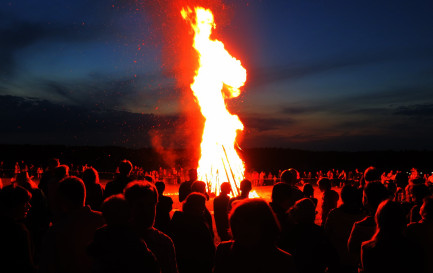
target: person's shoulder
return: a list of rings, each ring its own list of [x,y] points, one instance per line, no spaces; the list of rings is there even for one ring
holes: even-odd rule
[[[376,243],[374,240],[370,240],[362,242],[361,247],[362,251],[364,251],[375,247]]]
[[[366,216],[365,218],[361,220],[354,223],[354,227],[358,227],[371,226],[373,224],[375,225],[374,217],[370,216]]]
[[[171,238],[167,235],[161,231],[153,227],[149,230],[151,234],[155,239],[159,241],[159,243],[168,243],[172,245],[173,243]]]
[[[230,240],[231,241],[223,241],[218,244],[217,248],[217,252],[220,253],[227,253],[231,251],[233,246],[234,241]]]

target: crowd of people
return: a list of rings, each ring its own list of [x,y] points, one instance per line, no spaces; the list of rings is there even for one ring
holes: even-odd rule
[[[240,184],[240,196],[232,196],[231,183],[222,183],[220,194],[212,200],[205,182],[197,180],[197,170],[188,170],[188,179],[179,186],[179,200],[182,204],[182,210],[173,211],[173,198],[164,195],[165,183],[147,175],[132,177],[134,167],[128,159],[119,163],[117,177],[102,187],[97,169],[88,166],[78,176],[70,175],[68,166],[52,158],[36,184],[26,169],[16,173],[12,184],[2,187],[0,191],[0,272],[160,272],[164,273],[291,272],[305,273],[398,272],[433,272],[433,212],[432,181],[413,168],[410,174],[401,172],[381,173],[374,167],[367,168],[358,179],[347,179],[339,172],[337,179],[329,174],[318,177],[317,185],[294,169],[282,171],[272,189],[270,202],[260,198],[249,198],[255,183],[245,178]],[[210,200],[213,204],[213,215],[205,203]],[[320,192],[319,201],[315,194],[315,186]],[[318,210],[321,223],[316,222]]]

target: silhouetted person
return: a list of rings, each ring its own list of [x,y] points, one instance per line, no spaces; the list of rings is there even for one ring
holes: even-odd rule
[[[384,185],[380,182],[367,182],[363,194],[363,202],[364,206],[367,211],[367,216],[362,220],[355,223],[352,228],[351,233],[349,237],[348,243],[348,247],[349,255],[351,256],[353,265],[358,266],[360,260],[360,256],[361,244],[366,241],[371,239],[374,234],[376,230],[376,224],[374,218],[377,208],[381,202],[389,197],[386,189]]]
[[[91,272],[91,261],[86,250],[89,243],[93,238],[95,231],[100,227],[104,225],[104,220],[100,212],[92,211],[85,203],[86,193],[84,183],[80,178],[72,176],[61,180],[58,186],[57,192],[59,199],[59,210],[61,214],[54,222],[50,228],[43,242],[40,266],[41,272]]]
[[[48,185],[53,178],[54,176],[54,169],[58,167],[60,165],[59,160],[60,159],[54,158],[53,158],[48,161],[48,165],[42,175],[39,183],[38,186],[44,193],[46,196],[47,194]]]
[[[212,271],[215,249],[212,233],[212,227],[208,225],[205,219],[205,207],[206,198],[203,194],[192,192],[186,199],[182,207],[182,212],[178,211],[174,213],[170,226],[170,235],[174,242],[177,255],[178,267],[180,273],[211,273]]]
[[[92,167],[85,169],[82,175],[82,178],[86,188],[86,200],[85,202],[91,209],[99,211],[101,210],[101,206],[103,201],[103,190],[101,185],[99,182],[99,175],[97,171]]]
[[[231,198],[229,202],[229,209],[230,211],[233,206],[233,203],[244,199],[248,199],[249,198],[249,194],[252,189],[252,182],[247,179],[245,179],[241,181],[240,186],[240,195],[236,197]]]
[[[129,225],[130,213],[128,204],[122,193],[110,197],[105,200],[102,206],[102,213],[107,224],[96,231],[92,242],[88,248],[89,255],[94,259],[93,272],[101,273],[134,272],[145,272],[160,273],[159,266],[152,252],[148,249],[146,243],[133,230]]]
[[[228,208],[230,199],[229,195],[232,189],[230,183],[225,182],[221,184],[221,188],[220,195],[216,197],[213,202],[214,208],[214,213],[215,223],[218,235],[222,241],[226,241],[231,239],[229,232]]]
[[[206,183],[202,181],[196,181],[192,183],[191,188],[191,193],[195,192],[198,193],[205,195],[207,201],[208,199],[209,201],[209,196],[206,189]],[[211,227],[213,226],[213,221],[212,216],[209,210],[205,207],[204,217],[208,225]],[[212,231],[212,235],[214,238],[214,235]]]
[[[117,177],[112,181],[108,182],[105,187],[104,194],[104,200],[110,196],[116,194],[123,193],[124,190],[128,183],[130,183],[133,179],[130,177],[133,167],[131,162],[127,160],[124,160],[119,163],[118,168],[119,172]]]
[[[250,272],[263,273],[296,272],[296,268],[292,256],[288,253],[276,247],[276,243],[280,230],[278,221],[267,203],[262,199],[245,199],[236,203],[230,215],[230,224],[234,240],[220,243],[217,248],[215,262],[214,273],[237,273]]]
[[[337,207],[339,196],[337,192],[331,189],[331,181],[327,178],[321,178],[318,182],[319,189],[322,193],[321,216],[321,225],[324,226],[326,222],[326,219],[328,215],[331,210]]]
[[[286,170],[281,173],[281,182],[285,183],[291,186],[291,197],[288,205],[289,207],[293,206],[295,202],[305,197],[304,196],[303,192],[295,185],[299,182],[299,175],[298,171],[292,168]]]
[[[349,185],[344,185],[341,192],[342,205],[330,211],[325,224],[325,231],[330,241],[337,251],[340,261],[341,272],[344,273],[357,272],[357,267],[352,264],[347,248],[347,243],[354,223],[361,220],[366,216],[362,208],[362,196],[359,190]]]
[[[37,265],[39,258],[39,253],[42,240],[43,237],[49,228],[50,220],[48,205],[47,200],[44,194],[29,177],[28,172],[23,172],[18,174],[14,183],[25,188],[31,193],[32,197],[30,201],[31,208],[30,209],[25,220],[25,223],[30,232],[31,236],[33,240],[35,250],[34,257],[34,261]]]
[[[165,233],[167,233],[170,222],[170,213],[172,210],[173,201],[171,197],[163,195],[165,188],[165,183],[160,181],[155,183],[158,193],[158,202],[156,208],[156,214],[154,227],[160,230]]]
[[[404,212],[400,204],[389,200],[386,200],[380,204],[375,215],[376,227],[375,233],[371,240],[367,241],[362,244],[361,257],[361,268],[360,272],[373,273],[394,272],[392,273],[420,272],[421,268],[418,249],[405,238],[404,233],[406,226],[406,222]]]
[[[273,186],[270,205],[272,209],[280,223],[282,232],[280,237],[278,241],[278,246],[283,249],[286,248],[287,238],[286,238],[291,232],[293,226],[293,222],[290,218],[287,212],[293,204],[293,192],[294,190],[292,186],[288,184],[283,182],[279,182]]]
[[[156,207],[158,200],[158,195],[156,187],[152,184],[148,182],[134,181],[127,185],[124,191],[125,199],[127,200],[131,210],[131,217],[130,222],[134,230],[146,243],[148,247],[154,254],[161,268],[161,273],[177,273],[176,255],[173,243],[170,237],[153,227],[156,213]]]
[[[290,233],[286,235],[287,242],[285,250],[292,254],[299,273],[314,273],[324,272],[327,268],[327,272],[335,272],[338,265],[338,258],[335,250],[330,243],[325,234],[322,228],[314,223],[316,214],[314,203],[308,198],[304,198],[299,200],[290,208],[289,213],[294,222],[293,226]]]
[[[411,223],[420,221],[421,219],[420,209],[423,203],[423,199],[429,195],[429,191],[427,186],[424,184],[414,184],[412,187],[412,197],[413,205],[411,209],[410,208],[409,218],[409,222]]]
[[[189,180],[182,183],[181,184],[179,187],[179,202],[183,202],[186,198],[192,191],[191,190],[192,183],[196,181],[197,179],[197,170],[195,169],[190,169],[188,172],[189,176]]]
[[[51,215],[51,220],[59,216],[60,212],[59,209],[58,190],[59,182],[63,179],[69,176],[69,166],[63,164],[53,169],[53,175],[48,182],[46,192],[44,192],[46,196],[50,213]]]
[[[364,172],[364,173],[363,177],[364,185],[362,185],[363,189],[368,183],[373,182],[381,182],[381,175],[377,168],[370,166]]]
[[[0,261],[0,272],[35,272],[35,267],[33,262],[32,243],[30,233],[29,231],[23,223],[31,207],[30,202],[32,197],[30,192],[21,186],[9,185],[0,190]]]
[[[423,262],[423,272],[427,273],[433,272],[433,231],[433,197],[430,196],[425,198],[422,205],[420,209],[420,214],[422,219],[416,223],[412,223],[408,225],[406,234],[409,241],[410,241],[419,247],[421,251],[421,258]]]
[[[307,183],[306,182],[303,186],[303,190],[302,191],[304,195],[305,198],[310,198],[308,199],[312,200],[316,207],[317,207],[318,201],[318,199],[314,197],[314,189],[312,185],[313,184]]]

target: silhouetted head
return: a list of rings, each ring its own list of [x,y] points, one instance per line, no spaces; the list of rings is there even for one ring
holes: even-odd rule
[[[423,220],[433,221],[433,197],[429,196],[431,197],[428,197],[424,198],[423,203],[420,210],[420,215],[421,215]]]
[[[69,176],[69,167],[66,165],[60,165],[54,169],[54,175],[55,179],[59,181],[68,176]]]
[[[296,169],[290,168],[291,169],[284,170],[281,174],[281,181],[290,185],[294,185],[298,182],[300,178],[299,173]]]
[[[389,235],[398,235],[402,234],[406,226],[406,222],[405,215],[404,211],[402,207],[399,203],[389,200],[385,200],[378,206],[377,211],[375,215],[376,227],[376,233],[375,238],[378,239],[385,237]]]
[[[153,227],[156,210],[156,205],[158,201],[158,195],[156,187],[152,184],[148,182],[138,181],[134,181],[129,183],[124,190],[125,199],[127,200],[130,206],[131,210],[131,214],[132,220],[135,225],[140,228],[149,228]]]
[[[224,195],[228,195],[231,191],[232,190],[231,186],[229,182],[225,182],[223,183],[222,183],[220,187],[221,191],[221,194]]]
[[[119,174],[122,176],[128,176],[130,175],[133,168],[133,167],[132,163],[128,160],[124,160],[120,162],[118,166]]]
[[[241,181],[240,186],[240,190],[243,196],[244,195],[248,195],[249,193],[252,189],[252,185],[251,181],[250,181],[246,179],[245,179]]]
[[[287,183],[279,182],[273,186],[271,197],[273,205],[277,205],[278,206],[285,211],[288,210],[293,203],[291,203],[293,190],[291,186]]]
[[[30,209],[30,201],[32,197],[31,193],[23,187],[16,185],[9,185],[4,187],[4,188],[0,190],[0,213],[5,216],[9,217],[17,221],[26,218],[27,214]],[[7,236],[5,233],[3,236]]]
[[[408,176],[405,174],[401,172],[398,172],[395,176],[395,180],[394,180],[397,186],[403,189],[408,185]]]
[[[426,197],[429,196],[430,193],[428,187],[424,184],[414,184],[412,187],[412,196],[413,200],[412,201],[418,204],[419,204],[424,201],[422,200]]]
[[[290,208],[289,213],[292,217],[295,222],[301,224],[314,224],[316,214],[314,202],[310,199],[308,198],[304,198],[299,200]]]
[[[314,196],[314,189],[312,185],[313,184],[307,183],[306,182],[303,186],[303,190],[304,196],[308,197],[313,196]]]
[[[375,167],[371,166],[367,168],[364,173],[364,179],[366,184],[370,183],[371,182],[376,182],[381,181],[381,175],[380,173]]]
[[[163,195],[163,194],[165,190],[165,186],[166,187],[164,182],[160,181],[159,181],[155,183],[155,186],[157,190],[159,195]]]
[[[28,174],[28,172],[22,172],[17,174],[15,181],[16,184],[21,186],[27,189],[27,190],[31,190],[33,188],[37,188],[37,186],[31,179]]]
[[[79,178],[74,176],[70,176],[63,179],[59,182],[58,190],[57,191],[60,201],[63,210],[68,211],[72,209],[76,209],[84,207],[85,203],[86,193],[84,182]]]
[[[236,203],[230,214],[230,225],[235,243],[246,247],[251,246],[270,245],[274,245],[280,232],[280,229],[278,221],[266,201],[262,199],[245,199]]]
[[[97,171],[92,167],[85,169],[82,175],[83,182],[87,185],[95,184],[99,184],[99,175]]]
[[[57,158],[53,158],[49,159],[47,163],[48,167],[49,170],[53,170],[54,169],[60,165],[59,159]]]
[[[205,194],[206,194],[207,190],[206,192],[206,183],[202,181],[196,181],[192,183],[191,187],[191,191],[194,192]]]
[[[117,194],[111,196],[104,200],[102,207],[102,213],[107,225],[113,225],[122,226],[127,225],[130,217],[130,211],[128,203],[125,198],[123,194]]]
[[[189,177],[189,181],[196,181],[197,179],[197,169],[190,169],[188,172]]]
[[[375,212],[379,204],[383,201],[388,198],[388,193],[384,185],[380,182],[369,182],[364,189],[363,200],[363,202],[364,206],[370,210],[370,212]]]
[[[153,178],[150,176],[146,175],[145,177],[144,175],[144,179],[145,181],[153,183]]]
[[[328,178],[324,177],[323,177],[319,179],[318,184],[320,191],[325,192],[323,191],[327,191],[331,189],[331,182]]]
[[[362,198],[359,190],[354,187],[350,185],[344,185],[342,189],[340,194],[343,205],[344,204],[352,207],[353,206],[358,206],[362,205]]]
[[[194,192],[190,194],[189,194],[185,200],[185,201],[182,206],[182,208],[183,212],[192,215],[199,216],[203,216],[204,212],[206,208],[205,204],[206,200],[206,196],[205,195],[201,193]]]

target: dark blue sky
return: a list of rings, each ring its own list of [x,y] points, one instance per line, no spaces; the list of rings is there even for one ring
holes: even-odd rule
[[[221,1],[201,1],[215,8],[216,38],[224,42],[232,55],[239,59],[247,70],[247,83],[238,99],[228,102],[231,111],[238,114],[245,125],[245,133],[239,140],[242,147],[285,147],[315,150],[380,150],[433,149],[433,15],[433,1],[384,1],[303,0],[285,1]],[[21,0],[17,1],[2,1],[0,7],[0,142],[26,144],[107,145],[141,147],[153,144],[168,147],[195,145],[200,127],[189,90],[187,72],[191,68],[184,53],[189,46],[188,26],[181,21],[179,7],[199,1],[115,1],[99,0],[85,1]]]

